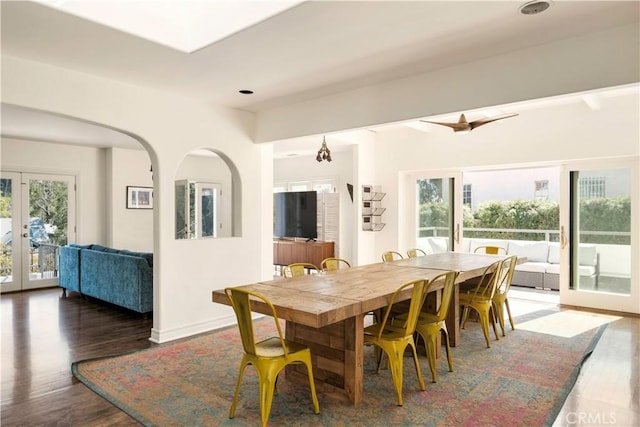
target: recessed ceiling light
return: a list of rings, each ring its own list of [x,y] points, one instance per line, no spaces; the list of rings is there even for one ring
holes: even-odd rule
[[[251,90],[243,89],[245,90],[239,90],[239,93],[247,95],[249,95],[255,93]]]
[[[526,3],[519,8],[520,13],[526,15],[534,15],[543,12],[549,8],[552,3],[548,0],[535,0]]]

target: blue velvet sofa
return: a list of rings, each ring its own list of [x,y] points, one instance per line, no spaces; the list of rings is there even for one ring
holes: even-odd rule
[[[111,303],[141,313],[151,312],[153,308],[153,254],[114,249],[99,245],[71,245],[60,247],[59,260],[59,284],[63,289],[63,296],[69,291],[73,291]]]

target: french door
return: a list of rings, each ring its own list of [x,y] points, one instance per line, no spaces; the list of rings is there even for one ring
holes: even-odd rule
[[[638,166],[635,160],[623,161],[600,161],[596,163],[587,162],[564,166],[562,174],[561,237],[561,256],[564,261],[560,277],[560,302],[566,304],[625,312],[640,312],[640,291],[638,283],[639,260],[638,241]]]
[[[74,176],[25,173],[15,172],[2,172],[0,179],[0,292],[5,292],[57,286],[58,282],[58,250],[60,246],[75,241],[75,210],[76,204]]]
[[[460,172],[450,172],[452,173],[428,174],[414,174],[411,179],[412,185],[415,190],[415,209],[409,208],[406,213],[413,211],[415,215],[414,223],[415,225],[413,237],[406,246],[417,247],[429,252],[438,252],[453,251],[457,249],[461,243],[461,234],[462,212],[461,206],[462,194],[462,176]]]

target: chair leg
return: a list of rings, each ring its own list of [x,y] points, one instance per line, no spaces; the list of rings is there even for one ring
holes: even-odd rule
[[[502,336],[505,336],[504,314],[503,306],[501,301],[494,301],[492,304],[495,311],[496,316],[502,332]]]
[[[509,304],[508,299],[505,299],[505,304],[507,311],[510,323],[512,330],[515,330],[514,326],[514,322],[512,317]]]
[[[437,347],[437,335],[429,335],[426,337],[422,336],[425,346],[428,361],[430,370],[432,375],[432,382],[435,383],[437,382],[436,357]]]
[[[490,348],[489,327],[489,315],[488,311],[479,311],[479,314],[481,326],[487,345],[487,348]]]
[[[453,372],[453,362],[450,349],[448,333],[447,329],[445,324],[441,330],[443,335],[443,338],[445,342],[445,346],[448,364],[449,370],[449,372]]]
[[[376,374],[379,374],[380,369],[383,355],[383,351],[377,346],[375,346],[374,351],[375,356],[376,360]]]
[[[281,367],[271,366],[269,368],[262,371],[258,369],[259,392],[259,397],[261,421],[262,427],[266,427],[268,422],[274,394],[275,384],[280,368]]]
[[[387,356],[397,397],[397,406],[403,406],[402,394],[403,372],[403,363],[404,351],[406,348],[407,343],[393,342],[395,343],[388,343],[388,345],[380,346]]]
[[[418,357],[417,353],[417,349],[415,345],[415,342],[409,341],[409,346],[412,348],[414,360],[414,363],[419,384],[421,390],[425,392],[426,388],[422,375]]]
[[[469,307],[470,306],[467,305],[463,306],[463,312],[461,318],[461,328],[464,329],[465,329],[467,320],[468,320],[469,314]]]
[[[247,365],[244,359],[241,363],[240,371],[238,377],[238,378],[232,403],[229,414],[229,419],[234,419],[237,402],[239,396],[239,392],[243,376],[244,371]]]
[[[403,360],[404,348],[402,352],[398,351],[398,357],[393,357],[392,355],[388,355],[389,359],[389,363],[392,375],[392,378],[397,396],[397,406],[403,406],[402,392],[403,376]]]
[[[305,364],[307,368],[311,393],[313,403],[314,407],[314,413],[317,414],[320,412],[319,405],[318,399],[316,393],[315,385],[312,368],[311,363],[307,362],[305,362]]]
[[[491,322],[494,332],[497,341],[498,339],[499,341],[499,335],[497,329],[496,320],[496,316],[495,309],[494,311],[491,303],[489,306],[489,313]]]

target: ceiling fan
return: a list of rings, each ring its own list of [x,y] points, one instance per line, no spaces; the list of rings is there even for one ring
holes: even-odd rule
[[[467,122],[465,115],[461,114],[459,119],[457,123],[436,122],[432,121],[420,120],[423,122],[446,126],[452,128],[454,132],[459,133],[467,133],[476,128],[485,124],[495,121],[519,115],[516,113],[508,114],[475,120],[471,122]]]

